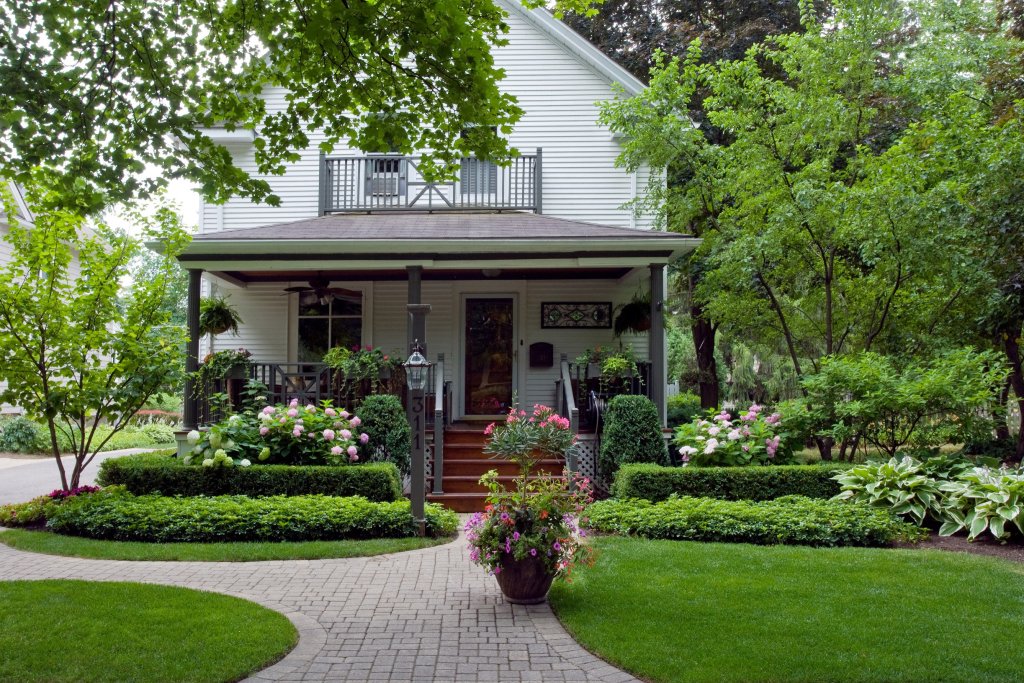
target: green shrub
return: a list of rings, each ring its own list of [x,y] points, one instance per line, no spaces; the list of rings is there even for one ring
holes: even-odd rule
[[[46,521],[48,513],[56,504],[50,496],[44,495],[22,503],[17,503],[0,506],[0,526],[13,527],[39,525]]]
[[[0,452],[32,453],[43,451],[49,440],[44,433],[43,427],[23,416],[17,416],[0,422]]]
[[[611,494],[618,498],[636,498],[659,502],[673,495],[704,497],[728,500],[769,500],[790,495],[797,495],[819,499],[831,498],[840,492],[840,485],[834,479],[838,466],[801,465],[732,467],[665,467],[648,464],[630,464],[622,467],[616,475]]]
[[[158,422],[152,422],[132,430],[146,436],[151,442],[154,445],[170,444],[175,442],[175,427]]]
[[[402,496],[397,468],[391,463],[338,466],[255,465],[248,467],[212,468],[184,464],[181,460],[165,454],[148,453],[105,460],[100,466],[98,480],[102,485],[124,485],[129,492],[138,495],[157,493],[186,496],[239,495],[253,496],[298,495],[361,496],[373,501],[383,502],[397,500]]]
[[[658,412],[651,399],[640,395],[620,395],[610,399],[605,415],[605,423],[602,435],[599,466],[602,476],[610,480],[620,466],[627,463],[644,462],[660,464],[668,464],[667,448],[662,434]]]
[[[700,397],[692,392],[683,392],[669,398],[667,402],[667,427],[674,428],[692,422],[695,417],[699,416],[702,412]]]
[[[788,496],[770,501],[727,501],[708,498],[680,497],[657,503],[646,501],[614,499],[593,504],[587,509],[591,527],[599,531],[638,535],[649,538],[699,541],[752,543],[762,545],[785,544],[821,546],[888,546],[898,541],[919,539],[926,533],[885,511],[868,505]]]
[[[365,462],[393,462],[402,474],[409,474],[410,468],[411,430],[405,411],[398,397],[388,394],[379,394],[366,397],[360,405],[358,413],[362,421],[362,429],[369,437],[369,441],[359,449]]]
[[[103,493],[71,498],[55,509],[49,516],[48,526],[58,533],[102,539],[148,542],[299,541],[378,538],[415,536],[417,532],[408,501],[372,502],[362,497],[305,496],[256,498],[232,496],[177,498],[157,496],[135,496],[123,492]],[[455,514],[431,503],[426,512],[427,533],[432,536],[451,535],[459,523]]]
[[[706,417],[697,417],[691,423],[682,425],[676,430],[674,441],[682,462],[703,466],[783,465],[794,463],[792,443],[782,419],[782,415],[776,412],[766,416],[763,407],[755,403],[748,410],[731,413],[724,409],[720,412],[713,410],[708,412]]]

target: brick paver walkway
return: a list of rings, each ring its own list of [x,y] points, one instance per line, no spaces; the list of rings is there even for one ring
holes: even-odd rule
[[[637,680],[583,650],[565,631],[547,606],[513,606],[504,602],[494,579],[469,562],[463,538],[453,543],[428,549],[377,557],[329,560],[234,563],[166,562],[126,562],[68,558],[21,552],[0,544],[0,579],[58,578],[157,583],[214,591],[246,598],[286,614],[300,631],[300,643],[285,659],[252,677],[251,681],[594,681],[624,682]]]

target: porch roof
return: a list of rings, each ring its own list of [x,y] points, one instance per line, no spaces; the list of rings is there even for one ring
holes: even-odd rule
[[[510,212],[502,213],[398,213],[329,215],[293,222],[199,234],[178,260],[189,267],[218,271],[320,269],[357,267],[361,270],[386,270],[412,265],[450,269],[489,267],[559,268],[570,267],[634,267],[671,261],[693,250],[701,241],[691,236],[601,225],[529,213]]]

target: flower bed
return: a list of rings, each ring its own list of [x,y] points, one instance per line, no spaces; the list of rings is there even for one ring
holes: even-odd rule
[[[795,495],[770,501],[754,502],[685,497],[671,499],[658,503],[640,500],[611,500],[594,503],[587,510],[591,528],[601,531],[636,535],[648,538],[743,543],[765,545],[784,544],[822,546],[889,546],[898,541],[911,541],[924,537],[925,533],[916,527],[900,520],[886,511],[863,504],[847,504],[837,501],[811,499]]]
[[[793,450],[788,442],[781,414],[775,413],[765,416],[761,406],[754,404],[746,411],[742,411],[736,416],[724,410],[718,413],[712,412],[705,418],[698,418],[691,423],[680,426],[676,431],[675,440],[682,463],[709,466],[766,465],[789,464],[793,459]]]
[[[297,541],[357,539],[416,536],[418,531],[413,519],[408,501],[373,502],[361,497],[302,496],[255,498],[236,496],[177,498],[157,496],[136,496],[117,490],[105,490],[99,493],[71,498],[48,512],[48,527],[59,533],[100,539],[153,542],[274,541]],[[426,524],[428,536],[442,536],[454,533],[458,522],[455,514],[436,505],[427,505]]]
[[[135,495],[154,494],[189,496],[244,495],[255,497],[282,495],[362,496],[373,502],[397,501],[402,495],[398,471],[392,463],[374,463],[356,466],[332,466],[256,465],[249,467],[212,468],[185,464],[180,460],[167,454],[141,454],[102,461],[97,479],[104,485],[121,485]]]
[[[619,469],[611,493],[618,498],[636,498],[659,502],[673,495],[705,497],[726,500],[769,500],[789,495],[798,495],[810,498],[827,499],[840,493],[840,484],[834,480],[836,472],[850,465],[799,465],[731,467],[666,467],[649,464],[628,464]]]

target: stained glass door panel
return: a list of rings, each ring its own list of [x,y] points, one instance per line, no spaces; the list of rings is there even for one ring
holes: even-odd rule
[[[512,403],[514,388],[514,361],[515,341],[513,320],[514,316],[514,306],[512,298],[471,298],[466,300],[465,331],[465,415],[498,415],[506,412]]]

